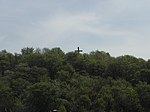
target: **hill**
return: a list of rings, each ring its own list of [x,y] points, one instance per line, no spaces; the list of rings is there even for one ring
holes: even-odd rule
[[[21,54],[14,54],[10,53],[5,50],[0,52],[0,112],[49,112],[54,110],[60,112],[150,112],[150,60],[147,61],[143,59],[128,55],[116,57],[112,57],[110,54],[103,51],[93,51],[89,54],[83,53],[71,52],[65,53],[59,48],[51,48],[53,49],[46,48],[40,49],[28,48],[24,48],[21,50]]]

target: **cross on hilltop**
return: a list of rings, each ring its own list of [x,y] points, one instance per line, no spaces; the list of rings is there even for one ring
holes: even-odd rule
[[[83,50],[81,50],[78,46],[76,51],[75,49],[75,52],[79,52],[77,53],[83,52]]]

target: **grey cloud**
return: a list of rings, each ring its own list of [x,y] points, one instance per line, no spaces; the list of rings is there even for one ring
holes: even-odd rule
[[[75,48],[76,46],[81,45],[87,52],[91,50],[97,49],[109,51],[114,55],[125,54],[131,54],[143,57],[147,59],[150,54],[147,54],[147,49],[150,48],[148,41],[149,41],[150,18],[149,14],[150,8],[150,0],[87,0],[67,0],[63,1],[57,0],[12,0],[1,0],[0,3],[0,49],[7,49],[12,52],[18,51],[23,47],[27,46],[40,47],[52,47],[59,46],[68,51]],[[143,44],[145,46],[139,46]]]

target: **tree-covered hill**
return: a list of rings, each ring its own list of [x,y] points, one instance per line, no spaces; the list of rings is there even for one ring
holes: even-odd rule
[[[112,57],[110,54],[103,51],[93,51],[88,54],[84,53],[82,54],[75,52],[71,52],[65,53],[59,48],[54,48],[50,49],[46,48],[40,49],[27,48],[23,48],[20,54],[13,54],[6,51],[7,50],[0,51],[0,112],[51,112],[56,109],[59,112],[150,112],[150,60],[147,61],[143,59],[128,55],[117,57]]]

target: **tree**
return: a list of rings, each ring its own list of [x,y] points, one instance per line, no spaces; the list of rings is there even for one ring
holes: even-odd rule
[[[76,52],[70,52],[66,54],[66,59],[65,57],[66,60],[65,61],[71,65],[72,65],[76,72],[78,72],[82,74],[82,73],[86,74],[88,69],[88,64],[89,64],[87,60],[86,59],[85,54],[83,54],[83,55]]]
[[[88,112],[86,111],[90,110],[91,105],[91,101],[88,95],[82,95],[78,98],[80,99],[77,99],[77,111],[80,112]]]
[[[140,82],[136,85],[136,89],[140,100],[140,104],[142,105],[143,109],[144,112],[149,112],[150,110],[150,85],[145,82]]]
[[[150,69],[141,69],[138,77],[136,77],[140,79],[140,81],[144,82],[148,82],[146,83],[150,84]]]
[[[44,67],[49,71],[49,77],[52,79],[56,79],[57,72],[63,67],[64,59],[65,54],[64,53],[60,48],[54,48],[50,50],[46,50],[44,54],[46,63],[45,63]]]
[[[27,110],[25,111],[32,112],[49,112],[50,110],[57,109],[58,107],[56,100],[57,101],[56,97],[57,99],[57,93],[56,95],[57,89],[53,84],[46,82],[38,82],[40,83],[36,83],[29,87],[28,89],[28,93],[26,101],[26,106]]]
[[[35,66],[40,67],[44,67],[45,65],[45,60],[43,55],[38,53],[33,53],[28,55],[27,55],[23,57],[22,58],[21,62],[23,63],[27,63],[30,67]]]
[[[109,111],[111,111],[114,107],[114,100],[111,89],[110,87],[106,85],[107,86],[103,86],[101,89],[100,94],[99,92],[100,95],[99,96],[101,100],[99,100],[103,103],[102,101],[104,100],[105,109],[104,110],[108,112]]]
[[[21,51],[22,55],[28,55],[33,53],[34,52],[34,48],[30,47],[32,48],[25,47],[27,48],[23,48]]]
[[[48,75],[48,70],[46,68],[36,67],[37,66],[29,67],[27,64],[21,63],[18,65],[17,64],[15,71],[16,71],[15,74],[16,79],[17,78],[21,78],[26,80],[32,83],[38,82],[45,79],[46,76],[47,78],[48,79],[50,78],[47,77]]]
[[[112,88],[112,92],[115,100],[114,107],[115,107],[115,111],[120,112],[140,112],[141,110],[141,106],[139,101],[137,92],[132,88],[131,87],[119,86],[113,86]]]
[[[7,52],[6,51],[2,51],[1,53],[0,51],[0,68],[1,74],[3,77],[5,70],[7,70],[9,67],[9,63],[7,55]]]
[[[66,106],[61,105],[59,108],[58,112],[67,112],[66,108],[64,107]]]
[[[140,58],[128,55],[123,56],[115,57],[110,56],[110,54],[103,51],[94,51],[88,54],[84,53],[80,53],[74,52],[64,53],[61,49],[56,47],[51,49],[47,48],[34,50],[34,48],[27,48],[22,48],[22,54],[12,54],[6,51],[7,50],[0,51],[0,112],[49,112],[55,110],[62,112],[128,112],[149,112],[150,110],[150,60],[146,61]]]
[[[0,111],[3,112],[12,112],[14,108],[14,100],[12,91],[10,87],[2,81],[0,79]]]
[[[146,62],[144,60],[135,58],[135,57],[128,55],[123,56],[117,57],[117,58],[112,60],[108,66],[108,68],[106,70],[106,76],[110,76],[114,78],[115,79],[116,79],[120,78],[125,79],[129,81],[131,81],[135,78],[134,75],[137,71],[146,67]]]

